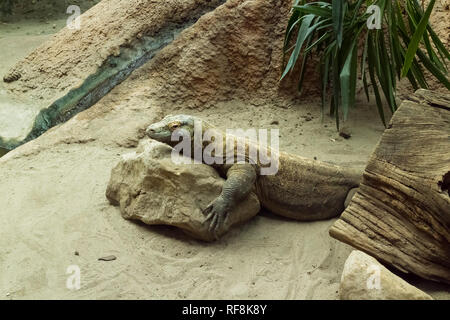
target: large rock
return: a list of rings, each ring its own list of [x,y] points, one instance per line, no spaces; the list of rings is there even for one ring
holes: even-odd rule
[[[91,107],[74,117],[69,125],[62,125],[58,132],[47,131],[46,141],[68,141],[72,143],[101,140],[103,144],[136,147],[138,139],[144,136],[145,127],[152,123],[152,117],[158,112],[158,120],[175,108],[183,107],[192,108],[216,107],[221,102],[240,100],[250,105],[263,105],[275,102],[284,107],[291,104],[297,90],[295,77],[279,81],[282,59],[283,36],[292,3],[288,0],[229,0],[211,12],[204,15],[169,44]],[[22,97],[34,96],[30,105],[27,101],[19,102],[2,96],[0,104],[0,146],[12,147],[28,139],[32,139],[53,124],[45,120],[38,125],[41,129],[25,138],[36,123],[31,121],[45,104],[38,106],[42,101],[39,95],[45,93],[44,97],[54,97],[66,93],[66,85],[83,82],[85,76],[97,70],[97,65],[103,65],[104,58],[115,52],[120,43],[124,43],[125,50],[138,38],[140,28],[147,30],[150,34],[157,34],[166,23],[171,26],[179,19],[183,20],[190,13],[209,9],[219,3],[205,0],[173,1],[152,1],[152,10],[140,11],[149,0],[133,1],[104,0],[82,15],[82,31],[64,29],[13,68],[12,73],[19,71],[21,78],[7,85],[8,93],[16,93]],[[30,153],[39,152],[39,147],[30,141],[23,146],[21,152]],[[310,92],[317,91],[321,84],[310,81]],[[120,14],[121,10],[126,11],[127,21],[123,26]],[[7,141],[2,139],[2,131],[7,131]],[[173,9],[176,5],[183,5],[183,10]],[[87,45],[91,40],[94,45],[94,49]],[[79,53],[74,47],[82,47]],[[21,121],[10,121],[13,117]],[[106,34],[101,28],[108,28]],[[98,125],[95,129],[92,122]]]
[[[156,53],[171,42],[181,31],[190,26],[201,16],[221,4],[224,0],[148,0],[138,1],[104,0],[80,16],[80,29],[64,28],[45,43],[19,62],[3,76],[8,100],[0,105],[0,147],[13,148],[40,135],[51,127],[65,121],[77,113],[93,105],[118,84],[129,76],[131,72],[153,58]]]
[[[429,295],[416,288],[391,272],[377,261],[377,260],[361,251],[354,250],[346,260],[341,279],[340,290],[340,298],[343,300],[428,300],[432,299]]]
[[[284,35],[292,4],[292,0],[228,0],[224,5],[219,7],[211,13],[204,16],[191,28],[187,29],[182,35],[155,57],[141,78],[154,78],[152,93],[159,98],[183,104],[193,108],[201,108],[213,106],[222,101],[238,98],[259,106],[264,101],[271,100],[275,103],[286,106],[286,101],[280,102],[280,98],[295,97],[298,93],[297,85],[298,77],[294,73],[280,83],[280,78],[283,66],[283,49]],[[302,90],[308,97],[320,95],[320,83],[318,73],[314,71],[314,62],[308,71],[309,77]]]
[[[65,121],[78,112],[92,105],[117,85],[118,92],[124,92],[130,97],[140,95],[157,100],[160,105],[171,104],[199,108],[215,106],[219,102],[239,99],[258,105],[270,101],[283,106],[287,105],[298,95],[295,73],[279,82],[282,65],[284,33],[292,4],[292,0],[229,0],[219,7],[223,0],[157,0],[132,1],[104,0],[83,14],[80,30],[63,29],[49,41],[21,61],[5,75],[5,79],[12,82],[5,84],[11,102],[5,107],[0,106],[8,116],[0,127],[0,147],[13,148],[24,142],[35,138],[54,125]],[[303,89],[309,96],[320,93],[320,83],[317,73],[310,70],[310,77]],[[20,119],[21,125],[14,125],[7,129],[14,119]],[[127,77],[123,84],[116,85]],[[142,67],[129,74],[145,62]]]
[[[151,140],[143,140],[136,152],[124,155],[121,160],[112,171],[106,194],[111,204],[120,205],[121,215],[127,219],[139,220],[149,225],[168,225],[180,228],[188,234],[198,239],[209,241],[216,239],[208,229],[209,223],[204,223],[205,217],[201,211],[220,194],[224,181],[212,167],[200,163],[184,164],[175,164],[182,158],[178,156],[172,157],[172,148],[167,145]],[[244,222],[257,214],[261,208],[256,194],[252,193],[229,214],[228,222],[218,235],[223,235],[234,225]]]

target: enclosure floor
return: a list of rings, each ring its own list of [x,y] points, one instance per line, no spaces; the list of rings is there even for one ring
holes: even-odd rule
[[[119,156],[133,150],[117,147],[104,148],[98,145],[73,144],[56,146],[27,156],[0,161],[0,233],[2,237],[0,248],[0,299],[64,299],[158,299],[162,298],[215,299],[337,299],[341,274],[344,263],[352,248],[329,237],[328,229],[335,220],[305,223],[284,219],[264,211],[247,224],[234,229],[221,240],[212,244],[197,242],[170,228],[160,227],[148,227],[121,219],[118,209],[108,205],[104,194],[111,168],[117,161]],[[373,106],[359,98],[357,108],[351,112],[348,124],[352,131],[352,137],[348,141],[337,134],[333,119],[326,115],[322,122],[318,101],[307,101],[283,107],[269,105],[255,106],[237,102],[228,102],[215,108],[201,111],[179,109],[166,111],[195,114],[222,128],[280,128],[280,150],[339,164],[363,168],[384,129]],[[63,19],[46,24],[23,22],[0,26],[0,47],[8,49],[0,51],[0,74],[47,39],[64,24]],[[407,279],[438,299],[450,299],[450,288],[412,277]],[[72,264],[80,265],[82,289],[70,292],[65,286],[67,267]],[[113,254],[118,258],[114,262],[103,262],[96,259]]]

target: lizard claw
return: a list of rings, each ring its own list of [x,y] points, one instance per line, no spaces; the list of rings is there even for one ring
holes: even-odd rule
[[[218,196],[218,198],[211,202],[202,212],[206,215],[205,223],[210,221],[210,224],[208,230],[213,234],[216,239],[218,239],[218,232],[226,225],[228,217],[228,210],[226,205],[222,198]]]

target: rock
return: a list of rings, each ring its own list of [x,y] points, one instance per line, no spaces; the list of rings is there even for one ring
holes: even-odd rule
[[[340,300],[432,300],[432,297],[413,286],[391,272],[377,261],[377,260],[361,251],[355,250],[349,255],[345,263],[340,285]]]
[[[297,84],[298,79],[294,73],[279,81],[282,64],[284,34],[292,4],[292,0],[197,0],[137,1],[104,0],[81,16],[81,30],[64,28],[44,44],[18,63],[5,75],[5,79],[16,80],[4,85],[8,96],[20,98],[20,103],[11,104],[6,110],[6,120],[20,118],[22,125],[9,128],[5,135],[0,124],[0,146],[12,149],[24,142],[35,138],[50,128],[64,121],[94,104],[113,87],[120,88],[116,93],[126,93],[131,97],[143,96],[158,100],[160,105],[171,104],[199,108],[214,106],[223,101],[239,99],[259,106],[268,102],[283,106],[298,94]],[[313,71],[315,58],[308,68],[309,80],[303,87],[304,94],[317,96],[321,93],[319,75]]]
[[[441,0],[441,4],[444,9],[449,10],[450,8],[450,0]]]
[[[188,164],[178,163],[182,161],[192,161],[177,155],[172,158],[172,147],[153,140],[142,140],[136,152],[125,154],[120,161],[112,171],[110,181],[107,188],[106,195],[110,202],[115,205],[119,205],[122,216],[126,219],[139,220],[149,225],[166,225],[178,227],[191,236],[200,240],[213,241],[215,236],[209,232],[202,210],[220,194],[224,180],[219,175],[213,168],[207,165],[195,163]],[[253,193],[230,213],[228,224],[219,232],[219,236],[227,232],[232,226],[248,220],[259,212],[260,205],[256,195]]]
[[[137,1],[105,0],[81,15],[81,30],[64,28],[45,43],[15,65],[4,75],[6,98],[20,100],[20,108],[16,108],[15,104],[9,105],[4,121],[12,123],[21,118],[20,126],[3,128],[0,124],[0,146],[11,149],[42,134],[50,128],[68,119],[77,113],[92,106],[113,88],[129,76],[131,72],[153,58],[156,53],[173,41],[180,32],[194,23],[199,17],[220,5],[223,0],[197,0]],[[41,96],[43,100],[36,100]],[[52,29],[57,27],[54,23]]]
[[[345,126],[344,126],[340,128],[339,133],[340,136],[346,139],[349,139],[351,136],[351,132],[349,127]]]

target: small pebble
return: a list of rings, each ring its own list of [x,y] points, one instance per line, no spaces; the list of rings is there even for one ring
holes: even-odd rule
[[[351,132],[349,128],[344,126],[345,127],[342,127],[339,131],[339,135],[344,138],[347,139],[349,139],[351,136]]]
[[[79,252],[77,251],[76,251],[73,253],[77,256],[79,256]]]
[[[340,131],[339,134],[340,136],[346,139],[349,139],[351,136],[352,135],[348,132],[344,131]]]
[[[108,256],[97,259],[100,261],[112,261],[117,259],[117,257],[113,255]]]

